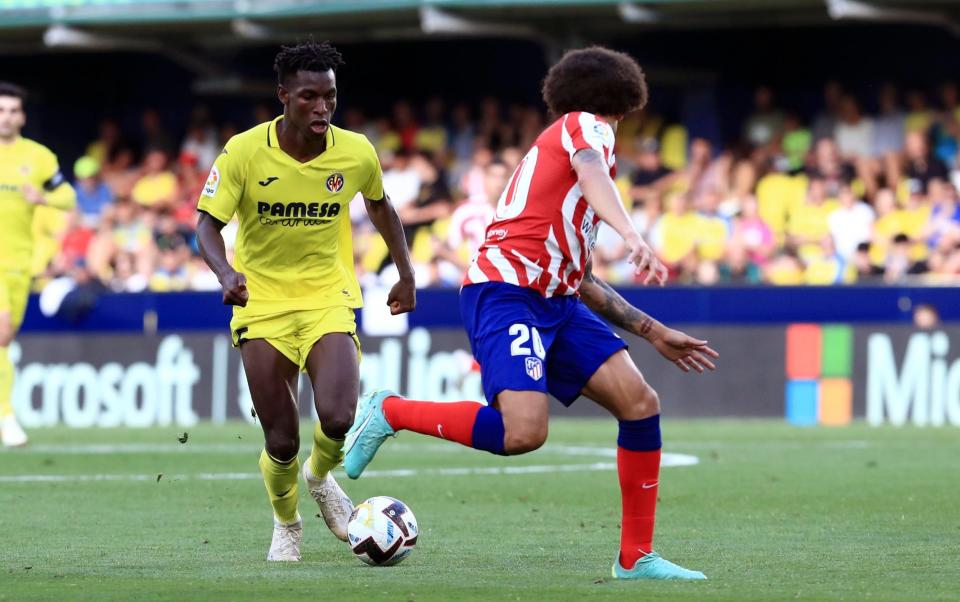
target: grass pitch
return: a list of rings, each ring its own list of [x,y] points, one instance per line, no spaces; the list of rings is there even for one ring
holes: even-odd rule
[[[698,465],[667,467],[662,471],[656,545],[663,557],[706,573],[710,581],[694,583],[616,582],[609,575],[618,542],[619,494],[614,466],[614,421],[554,420],[548,447],[527,456],[503,459],[408,433],[386,444],[367,475],[355,482],[339,478],[355,501],[382,494],[405,500],[416,513],[422,532],[417,550],[399,567],[379,568],[364,566],[325,529],[312,500],[301,486],[301,510],[305,521],[303,563],[277,566],[264,561],[271,534],[271,514],[257,469],[260,430],[240,423],[191,429],[186,443],[178,443],[178,430],[34,430],[29,449],[0,452],[0,600],[210,600],[566,600],[595,599],[762,600],[787,599],[956,600],[960,595],[960,435],[950,429],[793,429],[777,421],[665,421],[665,452],[697,456]]]

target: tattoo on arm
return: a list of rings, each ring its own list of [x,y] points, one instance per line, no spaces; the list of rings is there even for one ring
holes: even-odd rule
[[[594,164],[603,167],[605,163],[603,156],[598,151],[591,149],[583,149],[576,152],[573,157],[573,163],[575,167],[590,164]]]
[[[581,295],[585,304],[591,309],[618,327],[639,336],[646,338],[657,323],[655,319],[630,304],[615,290],[607,283],[592,275],[592,265],[588,264],[581,289]]]

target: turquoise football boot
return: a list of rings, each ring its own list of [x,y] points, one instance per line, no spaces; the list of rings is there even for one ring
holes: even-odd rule
[[[390,436],[396,436],[396,432],[388,423],[383,412],[383,402],[387,397],[398,396],[394,392],[387,390],[379,390],[367,394],[360,397],[354,423],[346,435],[343,447],[344,456],[343,465],[349,478],[357,479],[372,460],[382,443]]]
[[[671,580],[703,580],[707,579],[703,572],[688,570],[660,557],[656,552],[651,552],[638,560],[633,568],[628,570],[622,567],[618,556],[612,568],[612,576],[616,579],[648,579]]]

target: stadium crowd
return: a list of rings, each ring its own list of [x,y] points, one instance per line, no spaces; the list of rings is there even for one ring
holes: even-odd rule
[[[955,84],[943,84],[934,96],[917,89],[902,95],[891,85],[880,87],[873,115],[837,83],[825,85],[823,109],[808,122],[778,107],[771,89],[757,88],[754,109],[746,120],[738,143],[720,149],[653,114],[629,116],[617,130],[617,184],[636,224],[671,270],[671,281],[690,284],[749,283],[822,285],[861,282],[902,282],[906,277],[938,282],[960,278],[960,160],[960,94]],[[41,240],[35,270],[42,275],[39,285],[61,276],[118,291],[215,290],[219,284],[198,255],[194,235],[196,203],[212,163],[236,127],[214,125],[206,111],[197,108],[183,141],[172,140],[156,110],[143,111],[139,132],[125,132],[111,119],[100,124],[99,136],[73,166],[79,209],[69,217],[50,210],[40,215],[34,227]],[[474,108],[433,98],[421,107],[398,101],[389,115],[369,116],[354,107],[341,113],[343,127],[364,133],[378,149],[384,171],[384,184],[403,221],[417,270],[418,286],[457,286],[495,211],[497,200],[522,156],[548,121],[540,109],[486,99]],[[351,203],[356,266],[363,284],[392,278],[387,250],[364,215],[363,202]],[[634,282],[624,247],[612,229],[601,227],[594,255],[594,271],[614,284]],[[273,118],[266,105],[255,112],[257,122]],[[225,231],[229,246],[236,231],[235,224]]]

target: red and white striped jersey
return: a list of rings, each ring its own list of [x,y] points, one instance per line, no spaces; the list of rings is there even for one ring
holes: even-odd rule
[[[544,131],[520,163],[499,200],[494,221],[487,227],[485,240],[465,276],[464,285],[495,281],[536,289],[545,297],[576,294],[583,276],[584,268],[595,244],[599,219],[583,197],[572,163],[573,156],[578,150],[593,149],[603,154],[610,169],[611,177],[615,177],[614,132],[610,124],[590,113],[574,112],[563,116]]]

